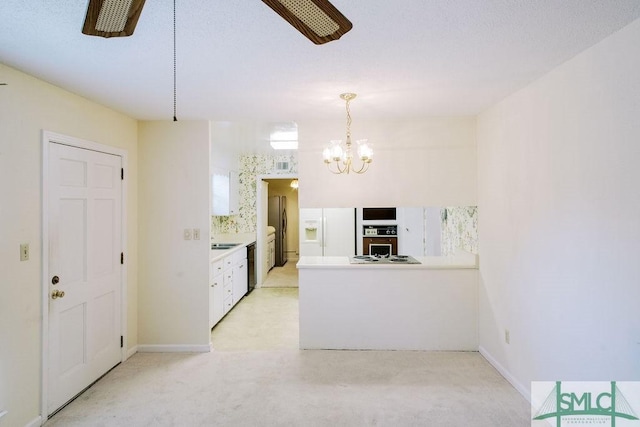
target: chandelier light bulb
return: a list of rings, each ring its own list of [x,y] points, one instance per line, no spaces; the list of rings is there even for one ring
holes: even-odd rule
[[[331,159],[334,161],[339,161],[344,160],[344,151],[341,145],[343,141],[339,140],[332,140],[330,144],[331,155]]]
[[[332,160],[331,155],[331,151],[329,147],[325,147],[323,151],[323,158],[325,163],[329,164]]]
[[[373,152],[372,148],[368,145],[368,140],[364,139],[356,141],[358,156],[361,161],[368,163],[372,161],[373,156]]]

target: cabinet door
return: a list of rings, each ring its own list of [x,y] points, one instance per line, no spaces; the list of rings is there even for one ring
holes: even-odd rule
[[[238,172],[234,171],[229,171],[229,215],[235,215],[239,213],[239,176]]]
[[[239,208],[239,176],[237,172],[214,168],[212,176],[212,215],[221,216],[225,216],[238,214]]]
[[[248,289],[248,273],[247,269],[248,261],[245,259],[239,263],[234,266],[233,275],[233,303],[234,305],[247,293]]]
[[[230,184],[228,171],[214,169],[212,177],[212,215],[224,216],[229,214]]]
[[[223,275],[218,273],[212,280],[210,286],[210,328],[217,324],[224,315],[224,297],[225,299],[223,284]]]
[[[275,251],[276,253],[275,246],[275,241],[272,245],[271,250],[271,267],[275,267],[276,263],[276,256]]]
[[[214,291],[214,286],[213,282],[210,283],[209,294],[209,327],[210,329],[215,325],[214,316],[215,294]]]
[[[424,256],[425,219],[424,208],[420,207],[406,207],[404,208],[397,208],[398,214],[398,254],[417,256]],[[437,211],[438,215],[438,227],[440,217],[438,207]],[[441,232],[438,228],[438,234]]]
[[[275,265],[275,241],[271,241],[269,244],[269,269],[273,268]]]

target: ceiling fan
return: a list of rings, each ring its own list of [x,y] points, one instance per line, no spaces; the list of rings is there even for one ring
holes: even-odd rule
[[[315,44],[322,44],[338,39],[352,28],[352,23],[327,0],[261,0]],[[106,38],[130,36],[134,31],[146,0],[89,0],[88,6],[82,33]]]

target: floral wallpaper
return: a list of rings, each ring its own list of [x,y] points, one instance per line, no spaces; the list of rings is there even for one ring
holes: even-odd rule
[[[474,254],[478,254],[478,217],[477,206],[470,206],[468,207],[445,207],[441,209],[442,225],[442,255],[453,255],[458,247]]]
[[[257,227],[257,215],[256,198],[257,194],[256,183],[256,176],[261,175],[296,174],[298,166],[296,155],[265,155],[249,154],[251,155],[240,155],[239,188],[239,214],[228,216],[212,216],[211,227],[212,234],[239,233],[244,233],[255,232]],[[276,164],[280,162],[287,163],[287,169],[278,169]]]

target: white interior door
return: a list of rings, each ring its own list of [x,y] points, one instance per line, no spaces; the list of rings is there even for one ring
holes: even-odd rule
[[[121,266],[122,190],[121,171],[122,157],[54,143],[50,143],[48,163],[48,212],[49,247],[48,366],[48,397],[47,408],[50,415],[121,361]]]

